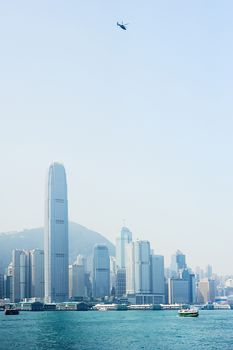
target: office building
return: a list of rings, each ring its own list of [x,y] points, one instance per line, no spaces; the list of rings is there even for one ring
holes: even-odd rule
[[[19,301],[30,297],[30,274],[29,261],[30,263],[29,256],[29,251],[15,249],[12,253],[12,300],[15,302],[19,302]]]
[[[94,247],[93,262],[93,295],[95,298],[99,298],[103,297],[111,295],[110,294],[110,262],[108,249],[106,245],[102,244],[98,244]]]
[[[186,258],[184,254],[179,250],[178,249],[176,253],[176,257],[177,271],[178,273],[187,267],[186,262]]]
[[[116,295],[117,297],[121,297],[125,295],[126,293],[126,269],[124,268],[122,269],[118,269],[116,273]]]
[[[150,281],[151,277],[150,270],[150,245],[149,241],[141,241],[137,240],[134,244],[134,252],[135,274],[135,293],[150,293]]]
[[[131,242],[126,245],[126,288],[126,294],[135,294],[135,261],[134,257],[135,253],[135,243],[133,242]]]
[[[66,175],[65,170],[63,165],[58,163],[53,163],[49,168],[46,186],[45,211],[45,223],[44,246],[45,270],[45,302],[62,302],[68,300],[68,219],[68,213],[67,190]]]
[[[151,292],[156,297],[156,303],[164,303],[165,301],[165,286],[164,265],[164,257],[160,255],[151,255]]]
[[[217,281],[206,278],[204,278],[198,282],[197,293],[197,302],[201,304],[202,303],[213,302],[215,301],[216,291],[216,282]]]
[[[168,300],[169,304],[176,304],[174,303],[181,304],[189,304],[189,282],[190,281],[176,278],[169,278],[168,283]]]
[[[86,296],[85,283],[85,269],[84,264],[78,264],[83,262],[79,260],[72,265],[69,266],[69,297],[74,300],[80,298],[82,298]]]
[[[34,298],[43,299],[44,297],[44,251],[39,249],[35,249],[30,251],[30,260],[31,288],[31,297]]]
[[[132,234],[128,228],[126,227],[122,227],[119,237],[117,237],[116,242],[116,267],[120,269],[125,268],[125,263],[126,245],[131,242],[132,242]]]
[[[8,272],[6,278],[6,294],[12,301],[16,302],[21,301],[28,298],[38,298],[43,299],[44,295],[44,254],[43,250],[36,249],[32,250],[19,250],[17,249],[12,251],[12,264],[10,264],[8,268]]]

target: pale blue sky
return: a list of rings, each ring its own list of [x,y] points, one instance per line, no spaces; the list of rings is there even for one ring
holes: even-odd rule
[[[0,232],[43,225],[45,174],[50,162],[54,160],[63,162],[66,168],[69,188],[69,218],[100,232],[113,241],[124,219],[136,238],[149,239],[156,252],[165,255],[168,265],[170,255],[178,248],[187,254],[190,266],[213,264],[215,272],[232,273],[233,219],[233,167],[232,163],[233,129],[233,24],[232,20],[233,6],[232,1],[121,0],[117,1],[45,0],[32,1],[0,0],[0,151],[1,155],[0,190]],[[120,19],[130,23],[128,31],[123,31],[115,26]]]

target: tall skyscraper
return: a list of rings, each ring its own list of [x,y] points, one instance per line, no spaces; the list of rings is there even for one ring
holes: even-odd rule
[[[118,269],[116,275],[116,296],[118,297],[122,297],[126,292],[126,269]]]
[[[186,258],[184,254],[179,250],[177,250],[176,255],[176,260],[178,273],[181,270],[185,269],[187,267],[186,262]]]
[[[102,297],[109,296],[110,294],[110,262],[108,249],[106,245],[102,244],[99,244],[94,247],[93,266],[93,296],[99,298],[97,297]]]
[[[116,240],[116,267],[117,289],[117,295],[120,296],[124,295],[126,292],[126,272],[127,258],[128,260],[127,253],[127,247],[131,244],[132,240],[132,234],[130,230],[126,227],[122,227],[121,231],[119,235]]]
[[[76,299],[87,296],[87,289],[85,284],[86,274],[86,259],[83,255],[78,255],[76,260],[73,264],[69,266],[69,298]]]
[[[117,237],[116,242],[116,264],[117,268],[121,269],[126,267],[126,260],[125,262],[126,256],[125,258],[126,252],[126,245],[131,242],[132,242],[132,234],[130,230],[126,227],[122,227],[119,237]]]
[[[30,266],[31,282],[31,297],[33,297],[43,299],[44,297],[44,251],[39,249],[35,249],[30,251],[30,262],[31,268]]]
[[[58,163],[52,163],[49,168],[46,186],[45,211],[45,222],[44,245],[45,269],[45,302],[62,302],[68,300],[68,222],[68,211],[67,192],[66,173],[63,165]]]
[[[7,294],[11,299],[12,301],[17,302],[24,299],[34,297],[42,299],[44,296],[44,254],[43,250],[36,249],[32,250],[19,250],[17,249],[12,251],[12,268],[10,264],[9,266],[7,276]],[[12,282],[12,287],[8,284]]]
[[[133,294],[150,293],[151,289],[151,271],[150,266],[151,268],[150,261],[150,241],[142,241],[138,240],[135,242],[131,242],[126,245],[126,294]]]
[[[135,243],[133,242],[131,242],[126,245],[126,294],[135,294]]]
[[[30,296],[30,277],[29,270],[30,272],[29,263],[29,251],[27,251],[15,249],[12,253],[12,299],[15,303],[23,299],[31,297]]]
[[[139,241],[139,240],[134,243],[134,247],[135,253],[134,251],[135,271],[135,293],[150,293],[150,280],[151,276],[150,271],[150,242],[148,241]]]
[[[193,304],[196,300],[196,283],[195,274],[191,273],[189,269],[187,268],[185,268],[182,272],[182,276],[181,274],[182,279],[188,281],[189,285],[189,303]]]
[[[156,295],[158,304],[159,303],[164,303],[165,301],[165,286],[164,265],[164,257],[160,255],[151,255],[151,293]]]

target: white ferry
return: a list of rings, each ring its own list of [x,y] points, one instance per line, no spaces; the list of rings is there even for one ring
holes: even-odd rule
[[[182,309],[178,311],[178,315],[182,317],[197,317],[199,316],[199,312],[198,310],[193,308],[194,309]]]

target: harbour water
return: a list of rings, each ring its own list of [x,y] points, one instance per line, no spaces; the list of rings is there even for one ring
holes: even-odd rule
[[[52,349],[61,350],[65,349],[92,350],[96,349],[101,350],[131,350],[152,349],[160,350],[215,349],[228,350],[233,349],[233,311],[217,311],[200,311],[200,316],[197,318],[182,318],[177,316],[177,311],[141,311],[73,312],[62,311],[58,312],[22,312],[17,316],[5,316],[3,312],[0,312],[0,350],[6,350],[16,349],[19,350],[43,350]]]

